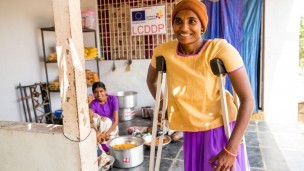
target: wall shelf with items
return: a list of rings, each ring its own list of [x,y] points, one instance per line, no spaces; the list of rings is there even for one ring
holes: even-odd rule
[[[47,52],[47,45],[46,47],[48,36],[45,36],[46,32],[54,32],[55,34],[55,27],[49,27],[47,28],[41,28],[42,45],[45,70],[46,78],[46,83],[48,87],[49,92],[55,92],[60,92],[59,87],[59,82],[58,77],[51,82],[50,79],[50,72],[49,72],[51,67],[58,67],[56,66],[52,66],[53,64],[57,64],[57,56],[55,51],[53,51]],[[93,83],[100,80],[99,63],[98,53],[97,46],[97,37],[96,30],[90,29],[83,29],[84,37],[88,34],[93,34],[94,38],[94,42],[92,46],[88,47],[84,47],[84,53],[86,65],[89,62],[96,62],[96,68],[92,70],[86,69],[87,87],[91,87]],[[51,104],[51,94],[49,93],[49,97],[50,101],[49,103]],[[55,35],[51,35],[51,37],[55,37]],[[50,104],[50,108],[52,112],[51,106]],[[91,67],[93,66],[95,65],[91,65]],[[58,69],[57,72],[58,74]]]

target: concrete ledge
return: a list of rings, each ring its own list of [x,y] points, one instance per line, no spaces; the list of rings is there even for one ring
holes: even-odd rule
[[[48,124],[38,123],[19,122],[9,121],[0,121],[0,129],[10,130],[19,131],[23,131],[39,133],[43,133],[58,134],[62,134],[63,130],[61,125]]]
[[[64,171],[68,170],[79,171],[84,169],[81,167],[81,163],[87,162],[89,170],[97,170],[96,136],[95,131],[91,131],[87,138],[81,142],[77,142],[67,139],[63,134],[63,130],[61,125],[46,124],[38,123],[12,122],[10,121],[0,121],[0,170],[18,171],[25,170]],[[86,150],[85,153],[80,150]],[[82,146],[87,148],[81,148]],[[85,156],[81,156],[82,153]]]

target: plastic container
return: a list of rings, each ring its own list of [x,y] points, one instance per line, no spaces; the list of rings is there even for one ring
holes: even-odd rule
[[[55,117],[57,118],[61,118],[62,116],[62,110],[56,110],[54,113]]]
[[[97,12],[93,11],[87,10],[89,11],[83,11],[81,12],[82,18],[82,27],[86,29],[96,29],[96,13]]]

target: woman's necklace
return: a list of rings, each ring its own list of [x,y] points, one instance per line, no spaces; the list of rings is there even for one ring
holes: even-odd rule
[[[186,53],[183,48],[181,44],[179,44],[181,52],[182,52],[182,54],[192,55],[197,53],[197,52],[201,47],[203,44],[203,42],[201,45],[192,52],[190,53]]]

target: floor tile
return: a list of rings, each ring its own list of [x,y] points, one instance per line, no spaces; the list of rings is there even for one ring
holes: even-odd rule
[[[245,136],[246,146],[249,147],[259,147],[259,142],[257,132],[246,132]]]
[[[247,147],[247,153],[249,161],[250,167],[258,168],[263,169],[265,168],[262,155],[261,151],[259,147]]]
[[[271,147],[265,147],[267,148],[262,147],[261,149],[263,158],[265,162],[266,168],[267,170],[284,171],[289,171],[289,166],[288,168],[287,162],[283,155],[282,151],[277,147],[279,146],[275,146]]]
[[[283,153],[285,160],[286,158],[287,164],[288,166],[291,171],[304,171],[304,151],[285,151],[285,150],[281,152]]]
[[[257,127],[254,125],[250,125],[248,126],[246,131],[249,132],[257,132]]]
[[[181,149],[180,153],[177,159],[182,160],[184,159],[184,156],[183,149]]]
[[[124,168],[124,169],[119,168],[115,168],[115,167],[110,170],[117,171],[148,171],[149,169],[149,157],[144,157],[144,162],[140,165],[136,167],[132,168],[127,168],[129,169]],[[162,159],[160,165],[160,169],[158,170],[163,171],[168,171],[170,167],[172,164],[172,160]],[[157,161],[154,161],[154,165],[155,163]]]
[[[182,160],[177,160],[170,169],[170,171],[184,171],[184,161]]]
[[[260,147],[265,148],[271,148],[273,147],[278,148],[278,145],[275,139],[271,133],[272,132],[258,132],[258,135]]]

